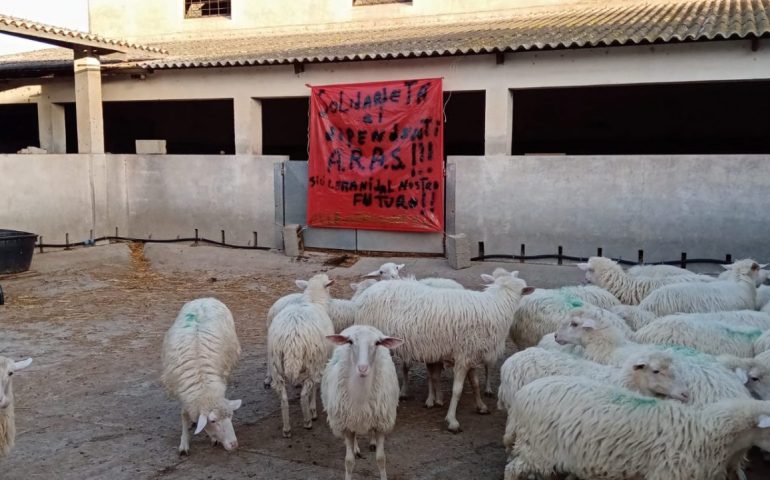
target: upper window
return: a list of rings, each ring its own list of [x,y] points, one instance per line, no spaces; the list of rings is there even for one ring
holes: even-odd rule
[[[381,5],[382,4],[411,4],[413,0],[353,0],[353,6]]]
[[[185,18],[196,18],[222,16],[231,16],[231,0],[185,0]]]

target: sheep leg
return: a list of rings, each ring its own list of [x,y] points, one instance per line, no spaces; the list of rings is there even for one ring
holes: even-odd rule
[[[191,421],[186,411],[183,410],[181,413],[181,420],[182,428],[181,439],[180,444],[178,450],[180,455],[189,455],[190,443],[190,434],[189,429]]]
[[[452,392],[452,396],[448,412],[446,418],[449,430],[454,433],[458,433],[461,431],[459,423],[456,418],[456,412],[460,397],[461,396],[465,379],[468,373],[468,367],[460,364],[456,363],[454,367],[454,375]]]
[[[271,389],[272,380],[271,371],[270,373],[271,359],[270,350],[268,349],[266,357],[265,374],[265,378],[263,382],[264,389]]]
[[[358,436],[354,436],[354,455],[358,458],[363,458],[363,456],[361,453],[358,442],[357,437]]]
[[[376,451],[376,432],[372,429],[369,433],[369,447],[370,451]]]
[[[485,364],[485,386],[484,395],[487,397],[494,397],[494,392],[492,388],[492,384],[491,379],[490,372],[495,366],[493,362],[489,362]]]
[[[470,369],[468,374],[470,378],[471,383],[475,398],[477,412],[480,414],[488,414],[490,413],[488,408],[483,401],[481,397],[480,386],[478,375],[476,368],[475,367]]]
[[[384,433],[377,431],[376,434],[376,461],[380,474],[380,480],[387,480],[386,469],[386,458],[384,448]]]
[[[432,408],[435,404],[443,406],[443,396],[440,387],[440,378],[442,367],[442,362],[435,363],[429,363],[425,365],[428,371],[428,382],[429,390],[428,397],[425,403],[425,408]]]
[[[310,401],[311,391],[313,387],[313,383],[311,380],[307,380],[302,384],[302,388],[300,396],[300,400],[303,417],[303,425],[305,429],[312,429],[312,421],[310,409]]]
[[[291,432],[289,412],[288,395],[286,389],[285,383],[282,378],[276,381],[277,391],[280,396],[281,404],[281,409],[283,429],[283,438],[291,438]]]
[[[312,420],[317,420],[318,416],[317,411],[317,396],[316,398],[317,393],[318,385],[314,383],[311,390],[310,405],[310,412]]]
[[[399,399],[408,399],[408,383],[409,377],[410,363],[406,361],[403,361],[402,366],[403,379],[399,395]]]
[[[354,445],[356,442],[356,438],[355,433],[348,431],[344,431],[346,448],[345,465],[345,480],[352,480],[352,475],[355,463]]]

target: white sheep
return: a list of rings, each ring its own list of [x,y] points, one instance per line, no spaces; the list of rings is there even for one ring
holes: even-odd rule
[[[538,289],[534,293],[523,298],[514,315],[509,334],[511,339],[519,350],[536,345],[544,335],[555,332],[565,320],[572,309],[588,304],[601,308],[610,308],[619,304],[618,300],[606,290],[595,286],[581,286],[577,287],[565,287],[558,289]],[[626,327],[625,322],[620,322],[619,327]]]
[[[345,480],[351,480],[356,456],[358,454],[357,435],[372,434],[375,440],[376,458],[381,480],[386,480],[384,438],[395,426],[399,391],[397,374],[389,350],[401,345],[402,340],[386,336],[374,327],[355,325],[338,334],[327,336],[328,340],[337,346],[324,371],[321,387],[321,396],[328,423],[334,435],[345,440],[346,447],[345,468]]]
[[[330,300],[328,288],[333,282],[324,274],[319,274],[312,277],[307,283],[301,302],[288,305],[281,310],[272,321],[267,333],[267,349],[270,360],[269,369],[273,387],[280,398],[283,428],[283,436],[288,439],[291,435],[288,399],[286,384],[302,385],[300,400],[303,416],[303,426],[307,429],[312,428],[312,421],[317,418],[316,392],[325,365],[329,357],[330,347],[325,337],[334,334],[334,327],[327,313],[327,306]]]
[[[378,281],[370,278],[357,283],[351,283],[350,286],[354,293],[350,300],[344,299],[330,299],[327,305],[327,313],[332,322],[335,332],[339,332],[350,326],[354,323],[357,308],[355,301],[365,289],[376,283]],[[276,315],[288,305],[303,303],[303,293],[292,293],[278,299],[270,308],[267,315],[267,328],[268,330]],[[271,362],[269,351],[266,357],[264,387],[268,390],[272,383],[269,366]],[[301,280],[295,280],[297,287],[303,290],[307,288],[307,281]]]
[[[21,361],[16,362],[8,358],[0,356],[0,457],[6,456],[14,446],[16,433],[15,424],[15,413],[14,398],[12,382],[12,377],[14,373],[28,367],[32,362],[31,358]]]
[[[380,266],[379,269],[365,275],[365,277],[378,277],[382,280],[408,279],[415,280],[415,278],[412,274],[406,277],[400,277],[400,271],[404,268],[405,264],[396,264],[391,261]],[[435,277],[426,277],[428,278],[419,279],[418,281],[426,285],[438,288],[463,289],[464,287],[457,281],[445,278]]]
[[[241,351],[231,312],[222,302],[213,298],[201,298],[186,303],[181,309],[174,323],[166,333],[162,348],[162,373],[161,380],[168,394],[180,401],[182,431],[179,449],[180,454],[188,454],[190,446],[189,426],[193,420],[197,422],[195,435],[205,429],[213,444],[220,443],[228,452],[238,447],[238,443],[232,424],[233,412],[241,406],[242,400],[228,400],[225,396],[228,378],[237,364]]]
[[[504,352],[506,338],[512,318],[522,296],[531,293],[534,289],[513,273],[496,278],[485,274],[483,278],[490,282],[485,291],[443,289],[431,288],[416,281],[404,280],[380,282],[365,291],[360,298],[355,324],[372,325],[389,335],[405,339],[404,344],[396,353],[403,361],[433,363],[452,361],[454,368],[452,397],[446,419],[450,430],[458,433],[460,425],[456,418],[456,411],[466,375],[470,377],[475,396],[478,413],[490,412],[481,397],[475,366],[496,362]]]
[[[659,316],[677,313],[692,313],[750,309],[754,309],[756,304],[756,288],[755,281],[759,268],[758,263],[741,261],[730,266],[731,270],[728,278],[708,283],[677,283],[663,286],[653,291],[638,304],[641,309],[650,311]]]
[[[770,400],[770,351],[765,351],[751,358],[742,358],[729,355],[720,355],[717,359],[723,366],[735,372],[738,377],[744,382],[746,386],[757,398],[765,400]]]
[[[574,376],[586,378],[606,384],[625,388],[648,397],[671,398],[685,403],[689,402],[689,391],[676,373],[673,357],[665,352],[650,352],[631,356],[621,368],[602,365],[590,361],[578,359],[562,353],[533,348],[529,348],[510,357],[501,367],[501,386],[499,392],[498,408],[508,411],[513,403],[516,393],[524,386],[538,379],[553,376]],[[503,442],[508,453],[515,441],[515,425],[518,420],[514,415],[508,414]]]
[[[704,276],[676,276],[657,278],[653,278],[641,276],[635,277],[628,274],[616,261],[603,257],[590,257],[587,263],[580,263],[576,266],[584,271],[586,280],[607,290],[619,299],[622,304],[637,305],[653,290],[665,285],[676,283],[687,283],[692,282],[699,283],[712,281],[712,277]]]
[[[505,480],[524,480],[530,475],[550,476],[556,471],[568,472],[582,478],[669,480],[714,480],[727,478],[727,469],[733,469],[736,459],[752,446],[770,449],[770,402],[748,399],[732,399],[694,408],[673,400],[660,400],[642,396],[625,389],[577,377],[550,377],[537,380],[522,388],[515,397],[510,413],[518,419],[514,427],[515,443],[512,460],[506,467]]]
[[[664,349],[673,354],[677,365],[678,372],[690,390],[691,402],[700,405],[728,398],[750,398],[749,393],[741,381],[731,372],[717,363],[715,358],[685,347],[648,345],[632,342],[606,318],[615,314],[605,310],[581,308],[573,311],[571,320],[564,324],[555,336],[556,342],[575,344],[583,347],[582,356],[589,360],[608,365],[622,366],[628,357],[632,355]]]
[[[637,265],[632,267],[627,270],[628,275],[634,277],[662,278],[684,276],[693,276],[698,277],[698,282],[703,280],[703,276],[682,268],[670,265],[661,264],[659,265]]]
[[[763,310],[770,302],[770,285],[761,285],[757,287],[756,300],[756,310]]]
[[[751,259],[745,259],[734,262],[736,263],[721,266],[727,270],[722,272],[718,275],[718,279],[726,279],[731,278],[731,272],[743,264],[748,264],[757,263]],[[758,264],[758,269],[751,274],[755,281],[755,286],[760,287],[768,278],[770,271],[763,269],[769,264]]]
[[[714,312],[696,313],[675,314],[658,317],[655,313],[641,309],[637,306],[632,306],[620,305],[609,309],[614,313],[621,317],[629,326],[633,330],[638,330],[652,322],[664,318],[668,319],[675,318],[688,318],[705,321],[714,321],[738,327],[752,327],[764,331],[770,329],[770,314],[753,310],[738,310]]]
[[[713,355],[728,354],[740,357],[751,357],[755,356],[754,347],[755,342],[762,334],[762,330],[756,328],[735,326],[716,321],[706,321],[696,317],[668,316],[657,319],[629,336],[635,341],[641,343],[667,345],[677,345],[692,348],[704,353]]]

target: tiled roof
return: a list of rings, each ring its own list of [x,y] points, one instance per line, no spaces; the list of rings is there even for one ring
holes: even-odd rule
[[[111,51],[137,50],[141,51],[161,54],[166,52],[161,48],[142,45],[122,40],[106,38],[96,34],[67,29],[0,14],[0,32],[31,38],[50,43],[60,42],[64,44],[87,45]]]
[[[215,40],[194,40],[160,44],[171,53],[167,58],[147,61],[140,64],[153,68],[218,67],[269,64],[401,58],[547,49],[575,48],[757,37],[770,35],[770,0],[669,0],[663,1],[607,2],[590,6],[523,14],[491,21],[402,27],[374,30],[363,30],[231,38]]]
[[[169,54],[161,58],[149,58],[105,64],[106,69],[140,67],[157,69],[172,68],[218,67],[257,65],[403,58],[554,49],[579,48],[764,37],[770,36],[770,0],[677,0],[627,1],[609,0],[589,5],[546,9],[540,11],[524,10],[491,20],[383,28],[346,30],[309,33],[259,35],[242,33],[237,37],[191,40],[153,44],[155,51],[168,50]],[[0,72],[10,70],[7,57],[0,57]],[[18,68],[20,58],[15,58],[14,68]]]

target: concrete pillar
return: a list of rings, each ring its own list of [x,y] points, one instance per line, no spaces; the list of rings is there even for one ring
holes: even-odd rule
[[[237,97],[233,99],[234,105],[234,114],[235,148],[236,154],[253,154],[258,155],[262,154],[263,145],[262,138],[262,114],[261,101],[250,97]]]
[[[485,93],[485,155],[510,155],[512,150],[513,106],[512,92],[508,89],[499,89],[487,89]]]
[[[469,268],[471,265],[471,261],[470,242],[466,235],[461,233],[462,234],[451,235],[447,235],[446,240],[446,247],[447,259],[450,266],[455,269],[460,269]]]
[[[283,232],[284,255],[291,257],[298,257],[303,253],[304,249],[301,226],[297,224],[284,225]]]
[[[78,153],[104,153],[104,141],[100,61],[91,50],[75,50],[74,70],[78,147]]]
[[[44,149],[49,153],[66,153],[66,138],[65,113],[63,105],[52,103],[43,94],[37,105],[38,109],[38,122],[40,147]]]

